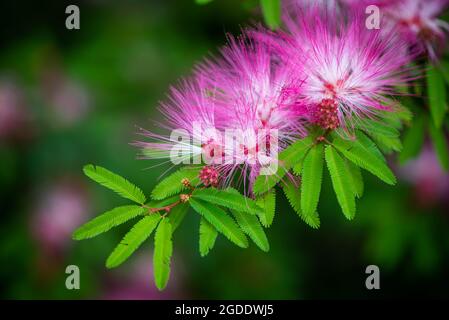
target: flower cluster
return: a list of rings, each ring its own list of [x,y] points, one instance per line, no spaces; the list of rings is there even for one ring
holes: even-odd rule
[[[444,39],[445,24],[436,19],[449,0],[433,0],[429,1],[411,0],[374,1],[382,10],[382,29],[368,29],[365,24],[366,14],[361,1],[346,0],[315,3],[297,0],[285,2],[283,20],[285,28],[276,32],[258,28],[245,30],[239,38],[229,37],[228,45],[223,48],[219,57],[205,60],[196,67],[192,77],[183,81],[178,88],[172,88],[168,102],[162,103],[160,109],[166,120],[164,127],[174,132],[181,130],[189,139],[180,139],[177,134],[169,137],[148,132],[142,133],[156,141],[138,143],[148,158],[165,158],[173,156],[173,149],[182,154],[180,163],[190,163],[188,160],[200,155],[217,174],[215,185],[226,186],[243,183],[245,189],[251,192],[255,179],[267,165],[278,161],[277,154],[295,141],[309,135],[311,131],[322,130],[321,138],[336,130],[348,139],[355,139],[355,130],[366,119],[382,122],[385,113],[396,111],[398,104],[392,97],[401,93],[400,89],[413,79],[412,62],[418,56],[426,52],[436,58],[435,43]],[[234,133],[232,140],[222,133],[228,130]]]

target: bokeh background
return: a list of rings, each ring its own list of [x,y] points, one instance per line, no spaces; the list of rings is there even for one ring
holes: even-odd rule
[[[108,1],[1,1],[0,43],[0,297],[6,299],[163,299],[171,298],[254,299],[449,297],[449,176],[440,169],[431,147],[427,147],[419,157],[404,167],[395,167],[400,180],[398,187],[390,187],[365,174],[366,188],[355,221],[347,222],[341,213],[327,177],[319,207],[323,227],[313,230],[300,221],[280,192],[274,225],[268,232],[271,248],[267,255],[253,246],[246,250],[240,249],[219,236],[215,249],[204,259],[198,253],[198,217],[192,212],[175,234],[171,281],[163,293],[155,289],[152,276],[152,241],[147,241],[121,268],[106,271],[105,259],[127,230],[129,224],[86,242],[72,242],[70,233],[84,221],[126,201],[89,181],[82,173],[82,166],[88,163],[101,165],[125,176],[148,192],[167,168],[149,160],[137,160],[138,150],[129,143],[138,138],[137,127],[153,129],[153,120],[160,118],[156,108],[159,100],[164,99],[169,86],[182,76],[188,76],[194,63],[226,42],[225,32],[237,34],[242,26],[262,21],[256,0],[217,0],[205,6],[196,5],[194,0]],[[81,29],[70,31],[65,28],[65,6],[76,3],[81,9]],[[365,267],[378,264],[381,272],[381,291],[365,289]],[[67,290],[65,286],[65,267],[71,264],[79,266],[81,273],[81,290]]]

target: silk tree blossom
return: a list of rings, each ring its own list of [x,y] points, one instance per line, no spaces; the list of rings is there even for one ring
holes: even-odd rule
[[[423,50],[425,49],[429,55],[431,59],[436,60],[438,53],[446,42],[449,29],[449,24],[438,18],[449,5],[449,0],[358,0],[344,0],[345,4],[351,8],[357,10],[363,13],[368,5],[375,5],[379,7],[382,18],[382,28],[386,33],[395,32],[390,30],[391,27],[396,28],[407,43],[412,47],[418,47]]]
[[[248,40],[248,36],[237,39],[230,37],[228,45],[222,49],[220,57],[208,59],[198,66],[194,78],[186,82],[181,89],[173,89],[169,102],[162,104],[161,110],[168,120],[165,128],[170,130],[183,129],[199,143],[193,143],[189,138],[185,148],[192,150],[189,156],[195,156],[201,153],[205,162],[218,172],[218,186],[230,185],[232,181],[245,186],[245,190],[250,191],[254,179],[266,169],[265,175],[273,173],[277,167],[277,153],[297,138],[306,135],[301,119],[306,116],[307,109],[298,101],[303,81],[296,73],[297,69],[287,69],[283,63],[273,55],[268,46]],[[174,147],[179,146],[179,139],[171,139],[145,132],[148,137],[159,139],[154,143],[138,143],[144,148],[144,152],[151,157],[167,157]],[[203,128],[195,131],[194,126]],[[199,131],[202,136],[196,136]]]
[[[449,0],[402,0],[400,1],[394,1],[385,7],[385,18],[389,22],[399,26],[400,31],[403,36],[411,46],[418,46],[426,49],[430,57],[435,60],[438,56],[438,52],[445,44],[447,40],[447,33],[449,30],[449,23],[437,18],[449,5]]]
[[[333,11],[341,7],[341,0],[288,0],[283,2],[285,4],[284,7],[285,10],[294,10],[298,8],[305,9],[313,8],[317,8],[327,10],[331,10]]]
[[[349,15],[347,19],[339,19],[337,15],[314,9],[306,11],[300,10],[284,19],[287,32],[280,35],[274,33],[271,37],[260,36],[274,46],[277,42],[277,48],[286,63],[303,75],[304,81],[301,92],[301,99],[309,108],[310,120],[325,129],[331,130],[341,127],[351,130],[363,117],[377,118],[381,111],[394,111],[396,104],[390,97],[397,93],[395,89],[410,80],[407,70],[413,56],[408,54],[408,45],[392,32],[386,35],[379,30],[369,30],[365,28],[364,17],[354,13]]]

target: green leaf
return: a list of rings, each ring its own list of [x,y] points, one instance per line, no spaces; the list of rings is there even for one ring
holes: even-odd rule
[[[363,196],[364,190],[364,185],[363,178],[360,167],[359,167],[350,161],[346,159],[345,158],[346,165],[348,170],[350,174],[349,178],[351,179],[351,185],[353,186],[354,194],[357,198],[361,198]]]
[[[370,172],[388,184],[393,185],[396,183],[396,179],[394,175],[387,165],[385,159],[372,141],[363,134],[358,133],[355,141],[344,140],[336,135],[333,141],[333,146],[348,159],[358,166]]]
[[[383,151],[387,153],[398,152],[402,150],[402,144],[400,138],[400,134],[399,130],[395,128],[395,124],[388,120],[388,118],[384,118],[382,123],[378,121],[367,119],[361,120],[362,124],[361,126],[364,132],[372,138]]]
[[[444,77],[446,81],[447,85],[449,85],[449,61],[445,60],[447,61],[441,61],[441,72]]]
[[[274,30],[278,28],[279,28],[281,21],[281,5],[280,0],[261,0],[261,4],[262,10],[266,24],[272,29]]]
[[[124,178],[102,167],[89,164],[84,167],[83,170],[86,176],[87,176],[98,183],[112,190],[118,194],[123,197],[131,200],[140,204],[144,204],[146,200],[145,196],[141,190],[141,189],[136,186]]]
[[[417,156],[421,150],[425,140],[426,122],[426,118],[423,114],[419,116],[415,117],[411,127],[407,130],[404,136],[403,141],[403,148],[401,153],[399,156],[399,162],[402,164],[406,163],[408,160]]]
[[[166,286],[170,275],[170,260],[173,252],[172,233],[172,226],[168,218],[163,218],[159,224],[155,234],[154,241],[153,268],[155,282],[156,286],[159,290],[163,290]]]
[[[442,128],[440,129],[436,128],[434,124],[431,121],[429,124],[429,130],[434,149],[438,157],[441,166],[445,171],[449,171],[449,154],[447,141],[444,132]]]
[[[128,259],[137,248],[150,236],[152,232],[156,227],[161,218],[160,214],[154,214],[145,217],[135,224],[131,230],[127,233],[119,244],[115,248],[111,254],[108,258],[106,262],[106,268],[113,268],[118,266]]]
[[[369,135],[379,135],[388,137],[393,138],[398,137],[400,134],[398,130],[394,127],[388,124],[384,123],[386,119],[376,120],[367,119],[364,119],[360,120],[360,124],[357,126],[360,128]],[[384,122],[380,121],[384,120]]]
[[[221,233],[227,237],[230,241],[243,248],[248,248],[248,242],[244,234],[235,222],[225,211],[218,207],[210,203],[192,198],[189,201],[189,202],[194,210],[198,212],[202,216],[217,229],[217,231]]]
[[[309,136],[309,137],[297,141],[284,150],[279,154],[278,168],[276,173],[271,175],[261,175],[256,178],[253,189],[254,194],[259,195],[264,193],[272,189],[285,175],[295,164],[302,161],[310,148],[313,144],[313,138]]]
[[[213,226],[203,217],[202,216],[200,221],[199,236],[199,246],[200,256],[205,257],[214,246],[218,233],[214,226]]]
[[[351,174],[346,165],[345,161],[332,146],[328,145],[325,151],[325,157],[327,165],[331,178],[334,190],[336,194],[338,201],[343,212],[347,219],[352,220],[354,217],[356,212],[355,195],[355,189],[352,183],[351,178]]]
[[[273,188],[272,190],[264,194],[257,199],[256,200],[257,205],[264,209],[258,214],[258,216],[261,222],[264,227],[270,227],[274,219],[275,214],[276,200],[276,196],[275,191]]]
[[[156,200],[160,200],[173,195],[177,194],[186,189],[186,187],[182,184],[182,180],[185,178],[189,180],[192,186],[198,185],[199,181],[198,175],[202,167],[184,167],[175,172],[164,179],[153,189],[152,194],[152,198]]]
[[[307,216],[302,213],[301,208],[301,193],[300,189],[299,182],[297,187],[293,181],[289,180],[282,185],[284,193],[288,200],[291,206],[294,210],[305,223],[312,227],[316,229],[320,227],[320,221],[319,216],[316,211],[314,214]]]
[[[301,190],[301,212],[308,217],[315,215],[316,213],[320,193],[321,189],[323,168],[324,150],[323,144],[320,143],[314,146],[309,152],[303,162]]]
[[[174,232],[179,226],[183,220],[189,208],[189,204],[187,203],[180,203],[171,209],[169,214],[170,216],[170,222],[172,225],[172,232]]]
[[[144,213],[145,209],[139,206],[135,205],[124,206],[118,207],[106,212],[90,221],[78,228],[73,234],[73,240],[79,240],[86,239],[94,237],[102,233],[106,232],[112,228],[121,224],[135,217]]]
[[[199,199],[221,206],[240,211],[245,211],[249,213],[254,215],[262,213],[262,209],[257,205],[255,201],[242,195],[236,190],[232,188],[223,189],[207,188],[202,189],[197,189],[192,193],[192,197]]]
[[[256,216],[248,214],[247,213],[234,210],[231,210],[236,220],[240,226],[243,231],[248,235],[261,250],[268,252],[269,250],[269,245],[268,240],[265,233]]]
[[[427,81],[429,101],[430,111],[434,123],[437,128],[441,128],[447,109],[446,102],[446,93],[445,82],[444,77],[441,71],[437,68],[429,64],[427,71]]]

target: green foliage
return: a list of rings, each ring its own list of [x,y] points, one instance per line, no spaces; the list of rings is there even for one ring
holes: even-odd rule
[[[199,183],[199,179],[198,177],[201,167],[184,167],[175,172],[164,179],[153,189],[151,197],[156,200],[160,200],[179,193],[187,188],[182,184],[182,179],[187,178],[193,186]]]
[[[441,166],[445,171],[449,171],[449,154],[447,142],[444,132],[443,128],[438,129],[433,122],[429,122],[429,131],[433,146],[439,160]]]
[[[360,167],[359,167],[353,163],[348,160],[345,160],[346,166],[349,172],[349,179],[351,180],[351,184],[353,188],[354,193],[357,198],[361,198],[363,196],[364,190],[364,185],[363,178]]]
[[[320,143],[314,146],[309,152],[303,162],[301,190],[301,211],[306,217],[310,217],[316,214],[322,182],[324,151],[324,145]]]
[[[302,214],[301,207],[301,198],[300,185],[296,186],[293,181],[287,180],[282,186],[285,195],[289,202],[291,206],[294,210],[304,222],[313,228],[317,229],[320,225],[320,221],[317,211],[312,214],[307,216]]]
[[[124,206],[118,207],[106,212],[90,221],[78,228],[73,234],[73,240],[79,240],[86,239],[94,237],[109,230],[114,227],[119,225],[135,217],[144,213],[145,209],[139,206],[135,205]]]
[[[172,226],[168,218],[162,218],[162,219],[157,228],[154,239],[153,267],[154,277],[156,286],[159,290],[163,290],[166,286],[170,275],[170,260],[173,252],[172,233]]]
[[[149,201],[146,205],[146,207],[155,208],[162,208],[175,202],[181,199],[179,195],[175,195],[168,198],[161,200],[153,200]]]
[[[236,220],[240,226],[243,231],[248,235],[261,250],[268,252],[269,250],[269,245],[268,240],[265,233],[256,216],[248,214],[247,213],[234,210],[231,210]]]
[[[351,179],[351,173],[347,167],[345,160],[338,153],[332,146],[328,145],[325,151],[325,157],[327,165],[331,178],[334,190],[336,194],[339,203],[346,218],[350,220],[354,218],[356,210],[355,199],[355,189]]]
[[[403,139],[403,149],[399,157],[399,160],[401,164],[405,163],[410,159],[418,155],[421,149],[425,139],[426,123],[426,117],[422,115],[415,118],[412,125],[406,132]]]
[[[275,214],[276,200],[276,194],[274,189],[272,189],[272,190],[264,194],[258,198],[256,200],[257,205],[263,209],[263,210],[259,212],[258,216],[260,220],[260,221],[264,227],[270,227],[274,219]]]
[[[135,224],[132,229],[128,232],[122,240],[116,247],[108,258],[106,262],[107,268],[113,268],[118,266],[128,259],[132,254],[151,234],[161,219],[161,216],[158,214],[154,214],[145,217]]]
[[[141,190],[141,189],[136,186],[124,178],[102,167],[89,164],[84,167],[83,170],[86,175],[87,176],[98,183],[112,190],[121,196],[128,199],[140,204],[144,204],[146,200],[145,196]]]
[[[336,136],[333,141],[332,145],[348,159],[358,166],[370,172],[388,184],[393,185],[396,183],[396,179],[394,175],[387,165],[385,159],[372,141],[364,135],[359,132],[357,135],[357,139],[353,141],[345,140],[340,137]]]
[[[390,123],[384,119],[383,123],[379,121],[369,120],[363,120],[363,131],[373,139],[382,150],[386,153],[398,152],[402,150],[402,143],[400,139],[400,134],[399,130],[395,128],[395,125],[399,125],[401,124],[394,124]]]
[[[254,184],[253,190],[254,194],[259,195],[264,193],[272,189],[285,175],[295,164],[302,161],[310,148],[313,144],[313,138],[309,136],[309,137],[299,140],[295,142],[280,153],[279,154],[279,159],[277,171],[276,173],[271,175],[265,176],[262,175],[258,176]]]
[[[170,210],[170,222],[172,225],[172,232],[174,232],[179,226],[188,212],[189,207],[188,203],[181,203],[176,206]]]
[[[198,199],[191,198],[189,201],[193,209],[201,215],[221,233],[231,241],[240,247],[244,248],[248,248],[248,242],[245,235],[235,222],[224,210],[217,206],[213,204]]]
[[[449,85],[449,61],[447,60],[445,60],[440,62],[441,72],[446,81],[447,85]]]
[[[199,231],[199,246],[200,256],[205,257],[214,246],[218,233],[216,229],[203,217],[201,217]]]
[[[254,215],[262,213],[262,209],[257,205],[255,201],[242,195],[236,190],[232,188],[222,189],[208,188],[203,189],[197,189],[192,193],[192,197],[198,199],[225,207],[231,209],[241,211],[245,211],[249,213]]]
[[[261,0],[261,6],[264,18],[266,23],[270,28],[274,30],[278,28],[279,28],[281,21],[281,5],[280,0]]]
[[[438,129],[441,128],[447,110],[446,101],[446,94],[445,81],[443,73],[438,68],[433,66],[429,64],[427,71],[427,81],[429,101],[430,111],[434,124]]]

